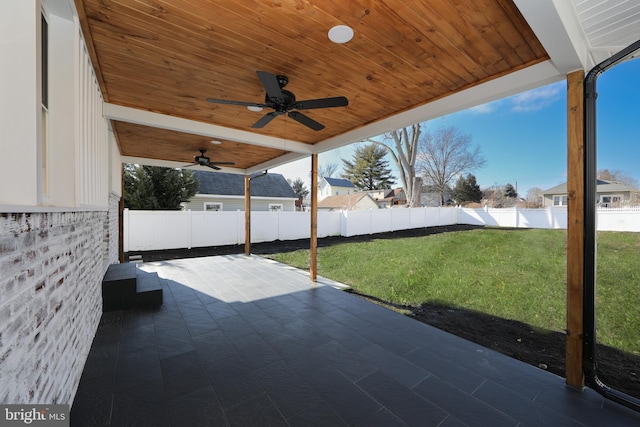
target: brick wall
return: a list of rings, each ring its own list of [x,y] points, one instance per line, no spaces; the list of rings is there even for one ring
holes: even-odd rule
[[[119,254],[119,246],[118,248],[119,241],[118,237],[119,231],[119,206],[120,196],[110,192],[109,199],[109,211],[108,209],[107,219],[104,224],[103,252],[105,257],[106,264],[117,263]]]
[[[117,261],[117,242],[114,260],[110,243],[105,246],[105,228],[111,230],[108,212],[0,213],[0,403],[50,403],[71,404],[100,318],[102,309],[101,280],[106,270],[106,263]],[[117,240],[117,227],[115,233],[111,233],[107,240]]]

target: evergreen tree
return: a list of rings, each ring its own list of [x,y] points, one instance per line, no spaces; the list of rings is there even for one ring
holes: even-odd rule
[[[505,197],[512,198],[517,198],[518,194],[512,184],[508,183],[507,183],[504,188],[503,193]]]
[[[195,195],[198,189],[198,182],[194,179],[193,171],[181,169],[134,165],[129,164],[124,167],[124,203],[126,208],[145,210],[181,210],[181,202],[185,202]]]
[[[462,204],[470,202],[474,202],[479,203],[482,199],[482,192],[476,182],[476,177],[471,174],[467,174],[466,179],[464,176],[460,176],[456,184],[454,191],[454,198],[458,204]]]
[[[287,180],[289,184],[292,188],[293,190],[299,198],[305,198],[309,195],[309,191],[306,187],[303,180],[299,177],[292,181],[291,180]]]
[[[374,143],[363,146],[358,146],[353,156],[352,161],[342,159],[344,166],[344,172],[342,176],[350,181],[360,190],[368,190],[389,189],[395,182],[388,166],[390,162],[383,160],[388,150]]]

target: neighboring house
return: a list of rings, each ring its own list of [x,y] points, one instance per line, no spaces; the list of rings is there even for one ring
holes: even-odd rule
[[[598,206],[614,208],[639,205],[640,200],[640,190],[626,185],[616,181],[598,179],[596,189]],[[543,191],[543,207],[566,207],[568,203],[567,190],[567,182]]]
[[[407,203],[406,194],[403,188],[397,188],[393,189],[376,190],[369,193],[371,196],[377,203],[380,208],[388,208],[402,206],[406,206]]]
[[[318,194],[318,200],[322,200],[329,196],[333,196],[348,195],[353,194],[357,192],[355,185],[347,179],[339,178],[332,178],[324,177],[319,181]]]
[[[198,192],[194,197],[184,204],[184,209],[196,211],[244,211],[244,175],[218,172],[200,171],[196,170],[193,175],[199,184]],[[268,174],[259,175],[251,180],[251,211],[295,211],[295,202],[299,199],[282,174]]]
[[[321,210],[335,211],[340,210],[355,210],[378,209],[378,205],[374,199],[366,192],[357,193],[348,195],[329,196],[318,202],[318,209]]]
[[[441,206],[440,192],[428,186],[424,186],[421,195],[421,205],[424,207],[436,207]],[[447,187],[444,194],[445,206],[452,204],[453,192],[451,188]]]

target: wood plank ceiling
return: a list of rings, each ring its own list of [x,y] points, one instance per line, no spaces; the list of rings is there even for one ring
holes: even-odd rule
[[[547,54],[511,0],[352,0],[344,1],[314,0],[75,0],[83,31],[106,102],[279,138],[314,144],[548,59]],[[286,89],[294,92],[298,100],[346,95],[350,104],[346,107],[312,110],[304,113],[327,126],[322,131],[313,131],[283,115],[260,130],[250,126],[266,112],[252,112],[241,106],[212,104],[206,101],[207,97],[256,102],[264,102],[264,89],[256,75],[256,69],[289,77]],[[190,162],[200,146],[207,143],[210,138],[115,121],[113,125],[123,155],[184,162]],[[235,161],[237,168],[244,169],[284,155],[286,151],[224,140],[220,146],[207,145],[214,161]],[[327,37],[328,30],[338,24],[350,25],[356,36],[346,44],[333,44]]]

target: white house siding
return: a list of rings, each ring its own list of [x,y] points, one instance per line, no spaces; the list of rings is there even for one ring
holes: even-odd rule
[[[348,195],[353,194],[358,191],[354,187],[349,187],[331,186],[324,181],[322,181],[319,186],[318,199],[321,200],[325,198],[330,196],[343,195]]]
[[[200,211],[204,211],[204,203],[223,203],[223,211],[244,211],[244,197],[229,197],[225,198],[209,197],[196,196],[186,203],[185,204],[185,210]],[[295,211],[295,199],[263,198],[252,197],[251,202],[251,211],[269,211],[269,204],[283,204],[283,211],[290,212]]]
[[[118,248],[117,204],[120,196],[121,169],[119,152],[102,114],[102,97],[84,45],[77,19],[70,15],[74,8],[72,0],[6,0],[0,19],[0,51],[3,62],[0,72],[0,165],[0,193],[0,400],[4,403],[54,403],[71,405],[102,313],[101,282],[107,264],[117,262]],[[41,3],[49,21],[49,89],[48,124],[44,126],[40,77],[40,27]]]

